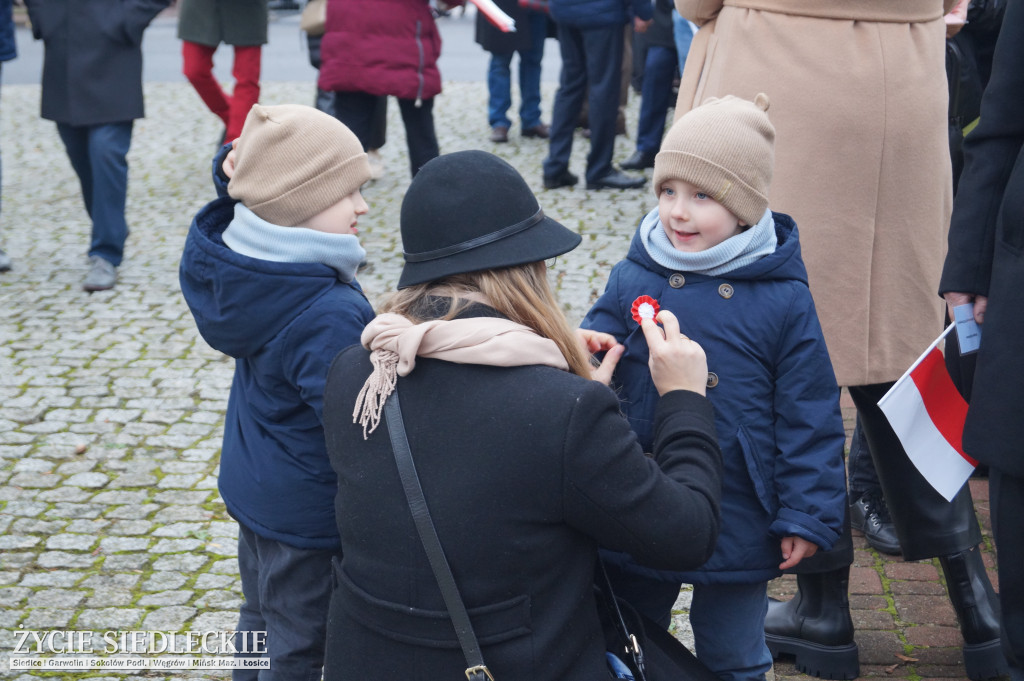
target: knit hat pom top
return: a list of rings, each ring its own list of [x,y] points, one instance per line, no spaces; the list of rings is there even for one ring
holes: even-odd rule
[[[768,209],[768,194],[773,172],[775,130],[766,113],[770,104],[767,94],[759,93],[752,102],[730,95],[720,98],[709,98],[701,105],[681,116],[669,130],[655,159],[653,186],[655,194],[659,196],[662,182],[672,179],[682,180],[699,188],[725,207],[747,225],[755,225]]]
[[[334,117],[309,106],[297,105],[262,106],[256,103],[250,110],[235,149],[235,170],[228,186],[228,193],[265,221],[281,226],[296,226],[332,206],[357,190],[370,179],[370,170],[366,154],[354,133]]]

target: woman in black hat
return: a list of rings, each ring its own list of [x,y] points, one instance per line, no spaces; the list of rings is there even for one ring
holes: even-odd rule
[[[402,205],[401,224],[405,263],[397,292],[362,334],[362,345],[341,352],[332,365],[326,388],[324,412],[328,451],[339,482],[336,509],[344,556],[335,566],[325,666],[325,679],[404,679],[455,680],[463,677],[467,663],[405,497],[389,433],[396,421],[383,405],[400,394],[402,420],[434,526],[489,670],[495,679],[606,679],[605,647],[592,590],[598,545],[629,552],[652,566],[677,570],[699,566],[713,550],[718,528],[721,465],[710,406],[703,396],[707,372],[703,349],[682,335],[671,313],[642,323],[660,396],[653,456],[645,457],[620,412],[614,392],[592,378],[608,376],[619,354],[596,337],[593,349],[609,350],[604,366],[594,371],[588,354],[567,323],[548,286],[544,260],[572,250],[581,238],[543,213],[519,172],[497,157],[477,150],[443,155],[425,164],[412,183]]]

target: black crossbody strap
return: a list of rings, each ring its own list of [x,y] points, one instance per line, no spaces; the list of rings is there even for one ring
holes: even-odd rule
[[[484,663],[478,642],[432,521],[414,463],[404,425],[397,389],[390,394],[385,403],[384,410],[397,466],[413,518],[428,559],[436,578],[467,662],[466,677],[471,681],[483,681],[484,677],[492,681],[493,677]]]

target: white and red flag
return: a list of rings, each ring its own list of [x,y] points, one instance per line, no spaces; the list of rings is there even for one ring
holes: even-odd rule
[[[493,0],[470,0],[484,16],[485,18],[502,32],[515,32],[516,30],[514,19],[496,5]]]
[[[947,370],[938,344],[955,326],[951,325],[943,332],[894,385],[878,403],[901,442],[910,459],[929,483],[948,500],[952,500],[976,467],[978,463],[963,451],[962,436],[968,405],[956,388]]]

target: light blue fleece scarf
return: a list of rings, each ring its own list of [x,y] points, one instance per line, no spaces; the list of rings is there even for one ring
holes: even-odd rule
[[[650,257],[661,266],[674,270],[716,276],[738,269],[774,252],[777,245],[777,239],[771,209],[767,210],[757,223],[744,231],[731,237],[711,248],[695,253],[676,250],[662,226],[657,207],[643,218],[639,231],[642,243]]]
[[[276,262],[325,264],[335,270],[340,281],[347,283],[352,281],[361,262],[365,259],[366,253],[360,244],[356,235],[328,233],[301,227],[282,227],[264,220],[240,203],[236,203],[234,210],[234,218],[223,233],[222,237],[225,244],[233,251],[249,257]]]

